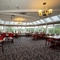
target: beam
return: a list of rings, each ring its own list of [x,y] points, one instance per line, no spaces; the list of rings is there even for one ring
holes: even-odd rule
[[[36,20],[36,19],[39,20],[41,18],[37,17],[39,18],[36,17],[25,15],[13,13],[3,13],[1,14],[12,15],[20,16],[28,18],[32,18]]]

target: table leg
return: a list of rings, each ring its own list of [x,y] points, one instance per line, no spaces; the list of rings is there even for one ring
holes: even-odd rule
[[[1,42],[2,53],[3,52],[4,54],[3,43],[5,42]]]

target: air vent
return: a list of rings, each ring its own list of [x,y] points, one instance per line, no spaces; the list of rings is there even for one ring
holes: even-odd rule
[[[11,15],[11,20],[14,16],[15,18],[15,15]]]
[[[11,15],[13,17],[16,15]]]
[[[25,15],[27,13],[25,12],[21,12],[19,13]]]

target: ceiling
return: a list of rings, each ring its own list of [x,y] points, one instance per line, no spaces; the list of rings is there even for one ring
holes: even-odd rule
[[[0,0],[0,18],[1,18],[1,20],[6,20],[6,21],[21,21],[21,22],[33,22],[33,21],[40,20],[42,18],[43,19],[43,17],[40,17],[38,16],[38,13],[37,13],[39,9],[44,9],[43,2],[46,2],[46,8],[48,8],[48,9],[50,8],[53,9],[53,12],[51,16],[54,16],[60,14],[60,0],[50,0],[50,1],[49,0]],[[15,20],[11,18],[17,17],[20,18],[19,20]],[[13,16],[13,17],[12,17]],[[50,17],[50,16],[49,16]],[[22,19],[21,19],[22,18]]]

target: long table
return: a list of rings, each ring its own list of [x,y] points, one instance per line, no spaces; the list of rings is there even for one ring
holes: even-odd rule
[[[46,45],[47,43],[47,39],[50,39],[54,42],[50,45],[52,46],[54,43],[55,47],[58,43],[60,46],[60,35],[56,35],[58,36],[46,36]]]
[[[47,36],[47,38],[59,39],[60,39],[60,35],[56,35],[58,36]]]

